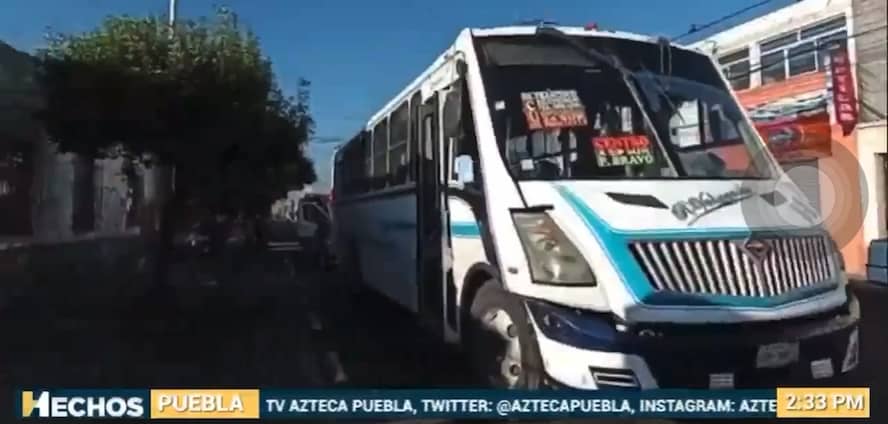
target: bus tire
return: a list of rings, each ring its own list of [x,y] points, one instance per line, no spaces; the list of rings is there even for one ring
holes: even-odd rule
[[[489,280],[484,283],[475,296],[470,307],[469,335],[466,346],[473,366],[484,383],[497,388],[520,389],[537,389],[542,386],[544,374],[542,361],[537,342],[525,308],[520,298],[504,290],[497,280]]]

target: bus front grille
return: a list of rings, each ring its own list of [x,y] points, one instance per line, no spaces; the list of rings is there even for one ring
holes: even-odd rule
[[[755,239],[754,245],[748,240],[723,240],[635,241],[630,243],[630,249],[656,291],[755,297],[768,297],[780,295],[831,280],[835,277],[831,260],[832,246],[825,235]]]

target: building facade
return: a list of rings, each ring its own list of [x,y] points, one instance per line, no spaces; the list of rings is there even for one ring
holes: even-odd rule
[[[133,234],[139,233],[143,228],[146,205],[153,204],[161,191],[156,182],[156,170],[149,170],[123,159],[104,159],[96,160],[58,151],[33,116],[42,105],[42,94],[35,81],[35,65],[31,56],[0,41],[0,248],[34,241],[47,242],[72,241],[84,238]]]
[[[886,131],[886,114],[888,110],[888,84],[886,80],[888,61],[888,30],[885,25],[888,20],[888,4],[883,0],[852,0],[856,35],[855,40],[857,60],[857,76],[860,105],[860,123],[858,127],[858,154],[861,166],[868,182],[866,196],[871,201],[864,217],[863,231],[864,241],[868,244],[871,240],[888,238],[888,166],[888,131]]]
[[[803,191],[822,215],[825,225],[841,247],[849,274],[864,275],[866,262],[866,245],[869,239],[884,235],[885,207],[884,171],[878,175],[876,136],[871,134],[865,106],[858,100],[879,100],[865,93],[873,87],[862,83],[859,45],[864,41],[856,35],[861,26],[870,25],[854,8],[867,0],[801,0],[791,5],[721,32],[694,44],[716,56],[742,105],[747,109],[757,128],[788,175]],[[884,85],[884,52],[880,79]],[[881,148],[884,153],[885,137],[881,135]],[[867,57],[876,58],[875,54],[867,53]],[[881,103],[884,108],[884,87]],[[873,65],[871,72],[878,74]]]

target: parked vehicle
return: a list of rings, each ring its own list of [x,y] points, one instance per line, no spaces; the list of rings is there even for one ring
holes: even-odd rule
[[[300,239],[304,241],[307,255],[311,258],[312,263],[316,263],[322,268],[327,268],[335,262],[332,252],[331,225],[331,216],[329,196],[314,194],[308,194],[299,201],[297,212],[297,223]]]
[[[882,239],[871,240],[868,250],[867,279],[872,282],[888,286],[888,239]]]
[[[545,25],[464,30],[436,61],[368,120],[364,128],[336,152],[334,187],[335,250],[344,273],[354,285],[373,289],[415,314],[417,320],[446,341],[461,346],[490,385],[511,388],[568,387],[580,389],[697,387],[702,388],[776,387],[846,376],[859,365],[858,300],[847,290],[843,256],[798,187],[787,180],[712,58],[701,52],[640,35]]]
[[[292,220],[273,220],[267,223],[268,249],[277,252],[290,252],[296,257],[303,258],[301,262],[314,265],[324,269],[335,263],[331,253],[330,236],[331,221],[330,216],[329,202],[326,196],[313,194],[309,194],[299,201]]]

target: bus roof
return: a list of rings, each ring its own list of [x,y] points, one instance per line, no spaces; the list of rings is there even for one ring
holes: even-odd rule
[[[561,26],[549,26],[569,35],[581,36],[598,37],[618,38],[642,42],[655,43],[658,41],[658,37],[643,35],[635,33],[620,31],[613,31],[597,29],[588,29],[583,27]],[[476,37],[498,36],[521,35],[533,35],[539,27],[523,25],[525,26],[514,26],[471,29],[472,35]],[[672,47],[699,53],[699,50],[682,45],[672,44]]]
[[[458,40],[467,32],[474,37],[486,37],[520,35],[533,35],[539,27],[532,25],[523,25],[519,26],[509,26],[485,28],[464,28],[455,39],[436,59],[432,64],[428,67],[407,86],[392,98],[366,121],[361,130],[369,130],[383,117],[397,107],[414,92],[419,89],[424,81],[436,70],[443,65],[447,57],[452,54]],[[609,31],[567,26],[548,26],[557,29],[569,35],[595,37],[617,38],[649,43],[656,43],[659,38],[632,33],[619,31]],[[707,54],[698,49],[682,45],[671,44],[675,48],[702,54]]]

